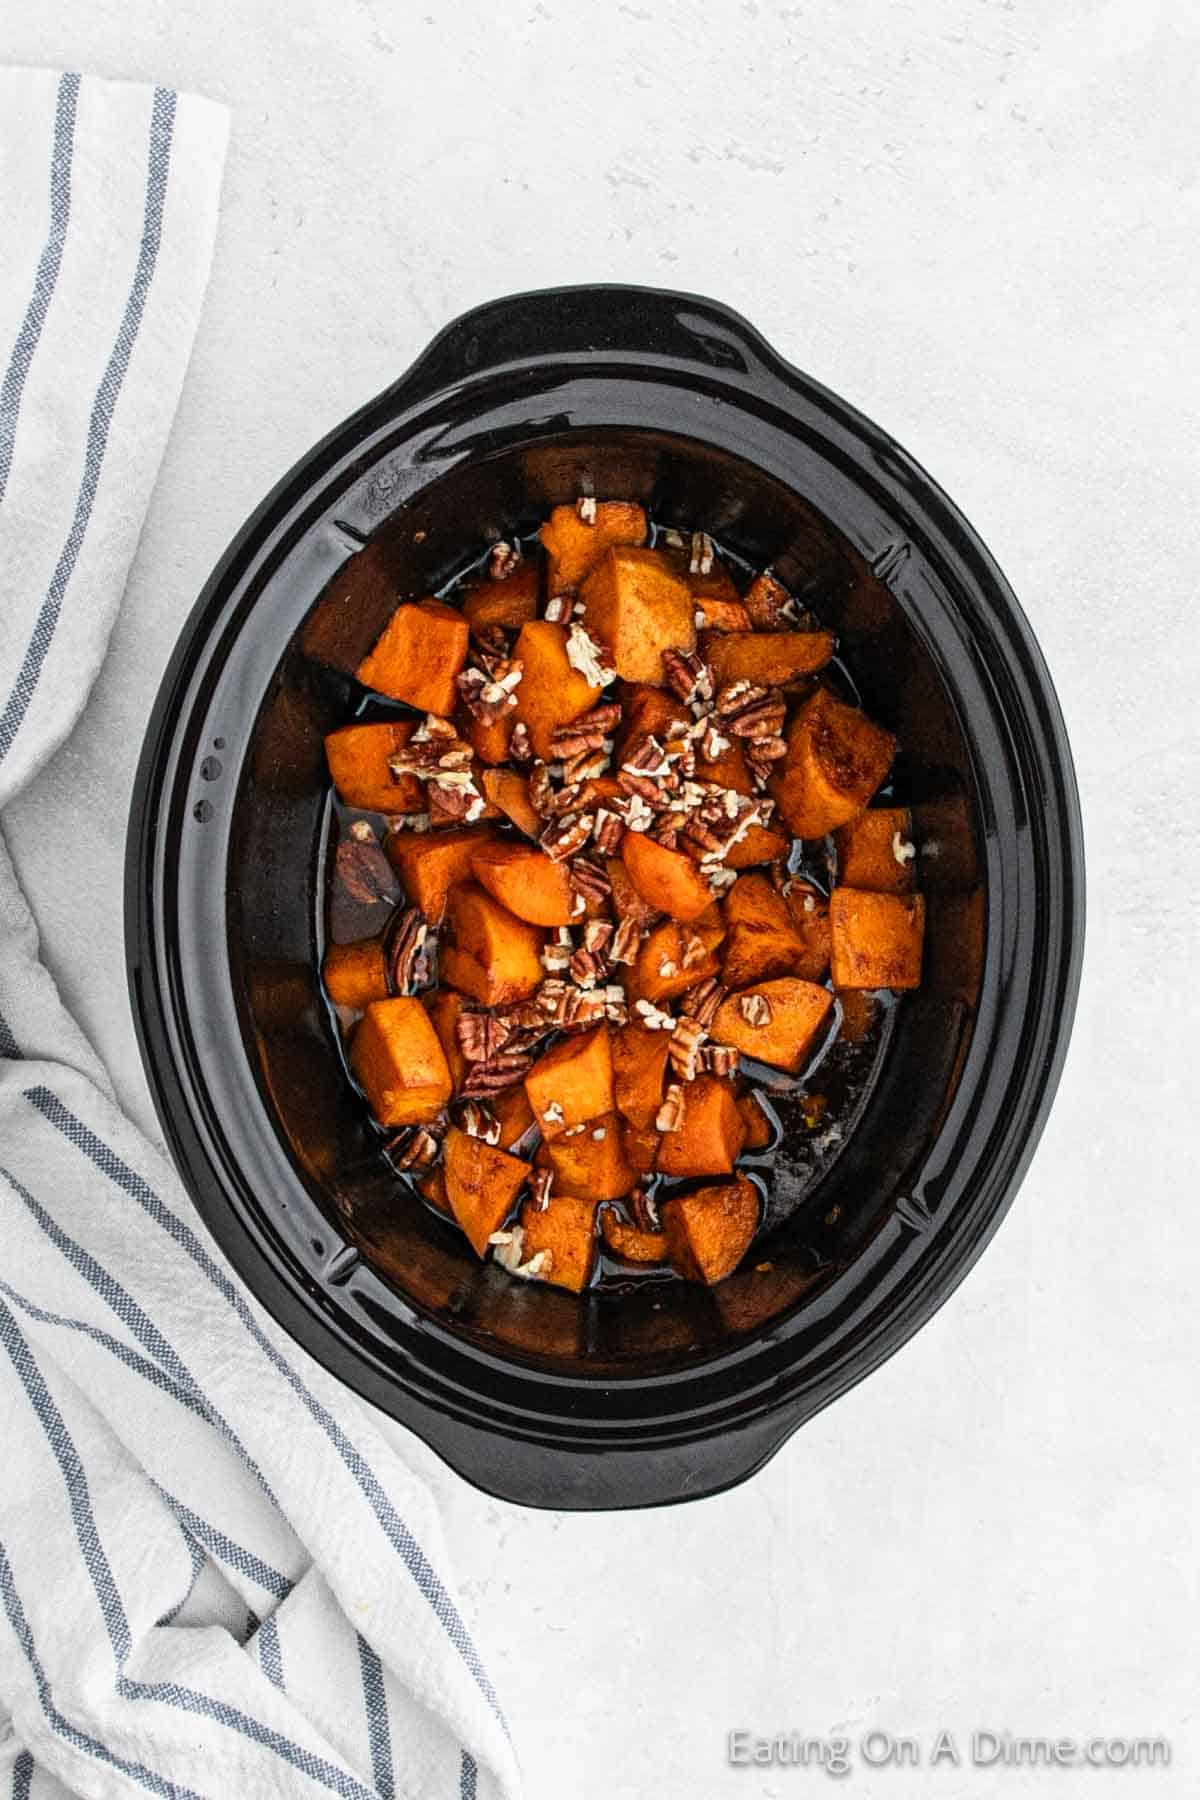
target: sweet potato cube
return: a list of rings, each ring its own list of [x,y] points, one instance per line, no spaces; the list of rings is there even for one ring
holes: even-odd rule
[[[376,1120],[387,1127],[426,1122],[435,1117],[451,1096],[452,1082],[444,1053],[428,1014],[417,999],[403,997],[371,1002],[356,1029],[351,1044],[350,1060],[352,1071],[365,1092]]]
[[[834,647],[833,634],[824,631],[746,632],[706,632],[701,633],[700,654],[711,666],[717,687],[742,679],[766,686],[779,686],[823,668],[830,660]]]
[[[795,927],[804,945],[803,958],[794,972],[805,979],[820,982],[828,970],[831,943],[828,900],[817,888],[807,882],[792,880],[788,886],[786,901]]]
[[[668,913],[672,918],[686,922],[693,921],[712,904],[712,890],[695,863],[684,853],[661,846],[644,833],[627,831],[622,843],[622,856],[629,878],[640,897],[655,910]]]
[[[490,1234],[500,1229],[515,1204],[517,1194],[530,1173],[530,1164],[452,1126],[445,1138],[443,1165],[447,1199],[456,1219],[479,1257],[487,1257]]]
[[[510,716],[526,724],[536,756],[547,761],[554,760],[550,741],[558,728],[580,717],[599,702],[603,690],[590,684],[568,660],[566,649],[568,634],[564,625],[535,619],[523,626],[512,655],[523,662],[523,678],[517,690],[517,705]]]
[[[390,990],[387,972],[387,963],[380,936],[346,944],[330,946],[326,953],[322,971],[325,988],[330,1000],[337,1005],[363,1010],[370,1002],[387,998]]]
[[[400,720],[368,724],[351,724],[327,735],[324,742],[331,777],[340,799],[348,806],[391,814],[418,812],[424,809],[424,789],[414,775],[393,776],[388,761],[405,747],[417,726],[415,720]]]
[[[663,682],[662,652],[669,649],[692,651],[696,642],[693,598],[686,584],[673,575],[661,556],[653,550],[619,548],[608,551],[582,584],[581,597],[586,609],[584,621],[590,634],[609,648],[619,676],[628,681],[653,684]]]
[[[654,1127],[640,1128],[626,1122],[622,1131],[623,1148],[626,1160],[640,1178],[648,1177],[656,1172],[661,1135]]]
[[[657,916],[658,909],[646,902],[634,887],[621,857],[611,857],[606,860],[606,871],[611,882],[613,906],[619,921],[634,919],[644,925]],[[622,841],[622,849],[630,833]]]
[[[905,896],[873,893],[841,886],[835,888],[830,898],[831,972],[835,988],[911,990],[920,985],[921,975],[925,903],[922,895]]]
[[[799,978],[786,977],[759,983],[741,993],[729,996],[720,1006],[709,1032],[714,1041],[734,1046],[742,1054],[794,1074],[800,1070],[832,1006],[832,995],[823,987]]]
[[[691,722],[686,706],[671,692],[660,686],[636,682],[622,691],[622,716],[615,733],[613,766],[619,769],[622,763],[631,760],[638,746],[652,735],[664,743],[672,734],[672,726],[687,725]]]
[[[664,1233],[645,1230],[623,1219],[610,1207],[600,1215],[601,1231],[605,1246],[612,1254],[627,1261],[643,1265],[664,1263],[668,1257],[667,1241]]]
[[[728,867],[739,870],[782,860],[787,854],[791,846],[791,839],[773,829],[756,824],[750,826],[739,841],[734,844],[726,854],[725,861]]]
[[[464,1011],[469,1010],[463,996],[449,987],[440,987],[421,997],[442,1047],[453,1084],[453,1091],[457,1094],[461,1089],[468,1067],[458,1039],[458,1023]]]
[[[736,1104],[746,1130],[744,1150],[754,1151],[765,1148],[771,1143],[774,1133],[772,1126],[752,1090],[738,1096]]]
[[[552,1193],[548,1206],[540,1211],[529,1199],[523,1204],[520,1217],[523,1260],[530,1260],[540,1252],[548,1253],[541,1272],[541,1278],[576,1293],[581,1292],[588,1283],[595,1265],[597,1251],[596,1220],[596,1200],[563,1193]]]
[[[420,1180],[417,1184],[418,1191],[427,1202],[444,1215],[453,1218],[453,1213],[447,1197],[445,1176],[443,1167],[439,1164]]]
[[[555,861],[535,845],[500,840],[482,847],[474,857],[472,866],[477,881],[517,918],[544,927],[568,925],[573,919],[573,892],[566,862]]]
[[[471,746],[479,760],[490,768],[506,763],[509,759],[512,734],[517,714],[511,708],[493,720],[480,719],[463,707],[457,716],[460,734]]]
[[[728,740],[727,747],[715,758],[705,757],[699,749],[696,758],[696,780],[712,782],[741,794],[749,795],[754,792],[754,783],[743,750],[736,741]]]
[[[698,628],[705,632],[744,633],[752,629],[749,614],[740,599],[698,594],[693,591]]]
[[[611,1047],[616,1108],[637,1130],[651,1130],[662,1102],[670,1039],[668,1032],[648,1030],[632,1021],[612,1034]]]
[[[712,1285],[732,1273],[747,1252],[759,1226],[760,1201],[757,1189],[743,1176],[733,1182],[717,1184],[666,1201],[662,1208],[662,1222],[672,1263],[683,1278]]]
[[[862,712],[836,699],[827,689],[821,688],[800,708],[787,733],[787,751],[769,785],[784,823],[798,838],[820,838],[863,811],[889,771],[897,747],[893,735],[869,720]]]
[[[789,590],[767,570],[755,577],[742,598],[753,628],[763,632],[779,632],[795,613],[795,604]]]
[[[523,624],[537,615],[540,593],[540,569],[538,560],[526,559],[521,562],[509,577],[502,580],[485,579],[470,589],[463,599],[462,610],[472,629],[477,632],[497,627],[518,631]]]
[[[869,809],[835,832],[838,878],[842,886],[885,893],[907,893],[915,889],[915,847],[912,840],[912,815],[907,807]]]
[[[523,1086],[519,1083],[490,1098],[486,1103],[489,1109],[500,1125],[499,1148],[508,1149],[519,1141],[534,1124],[534,1116]]]
[[[738,1109],[732,1085],[728,1079],[703,1074],[684,1086],[684,1117],[678,1130],[662,1133],[657,1167],[662,1174],[678,1177],[730,1173],[745,1141],[746,1125]]]
[[[564,1037],[541,1057],[524,1078],[525,1089],[544,1138],[550,1142],[571,1126],[599,1118],[614,1111],[614,1090],[610,1032],[605,1024],[587,1032]]]
[[[430,925],[437,926],[443,918],[449,893],[455,887],[470,878],[473,856],[482,846],[495,840],[496,834],[485,824],[445,829],[433,835],[403,831],[390,834],[384,842],[385,851],[401,879],[407,898],[420,909]]]
[[[488,1006],[501,1005],[527,998],[540,983],[544,973],[540,959],[544,933],[532,924],[519,919],[477,884],[469,883],[452,888],[447,905],[439,965],[444,981]]]
[[[482,788],[487,799],[521,831],[531,838],[538,838],[545,823],[530,802],[527,777],[511,769],[489,769],[482,775]]]
[[[582,518],[575,504],[556,506],[540,529],[539,537],[548,554],[548,588],[552,596],[575,590],[611,547],[619,545],[634,546],[644,544],[648,532],[644,509],[635,503],[616,501],[596,501],[592,520]]]
[[[616,1113],[596,1117],[582,1127],[542,1144],[534,1155],[536,1164],[553,1169],[556,1188],[566,1192],[582,1193],[597,1201],[617,1199],[628,1193],[636,1185],[637,1173],[625,1159],[621,1131],[621,1121]]]
[[[355,673],[363,685],[426,712],[448,717],[457,700],[456,680],[466,661],[469,643],[469,624],[460,611],[439,601],[428,600],[415,604],[403,604],[397,609],[374,647]]]
[[[631,1000],[643,999],[656,1003],[675,996],[718,972],[719,965],[716,952],[725,934],[719,917],[710,922],[703,915],[690,925],[669,919],[654,927],[644,939],[627,980],[627,990]]]
[[[741,875],[727,894],[724,905],[727,933],[721,955],[722,979],[726,987],[737,990],[774,977],[801,973],[798,965],[805,959],[805,944],[796,928],[787,901],[762,874]]]

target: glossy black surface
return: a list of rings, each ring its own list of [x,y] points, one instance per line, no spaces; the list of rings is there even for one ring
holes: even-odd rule
[[[741,318],[703,299],[638,288],[556,290],[498,301],[451,325],[401,381],[316,448],[261,506],[212,577],[181,640],[148,730],[131,817],[126,903],[130,978],[148,1072],[175,1155],[212,1233],[262,1301],[327,1367],[418,1432],[479,1486],[526,1503],[579,1508],[649,1504],[715,1491],[747,1476],[799,1425],[894,1350],[943,1301],[986,1242],[1015,1191],[1051,1100],[1070,1027],[1082,945],[1083,893],[1078,804],[1063,726],[1040,653],[998,569],[938,488],[886,435],[777,357]],[[441,585],[481,540],[531,526],[549,505],[583,491],[645,498],[660,519],[709,527],[757,566],[769,562],[838,632],[869,709],[896,730],[905,749],[896,782],[941,853],[922,864],[930,899],[927,982],[899,1011],[882,1076],[843,1154],[761,1252],[771,1271],[743,1270],[717,1288],[584,1301],[486,1269],[431,1215],[401,1210],[343,1079],[316,983],[316,886],[327,806],[322,736],[354,700],[351,674],[397,600]]]

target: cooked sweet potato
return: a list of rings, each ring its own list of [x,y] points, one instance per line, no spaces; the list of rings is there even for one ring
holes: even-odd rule
[[[461,829],[462,815],[456,806],[446,807],[435,793],[431,790],[428,797],[428,807],[431,832],[438,833],[444,831]],[[473,822],[484,823],[494,821],[503,817],[498,808],[492,803],[485,800],[482,810],[475,814]],[[477,790],[482,791],[482,768],[473,764],[471,773]]]
[[[611,1047],[616,1108],[632,1126],[640,1130],[651,1130],[662,1101],[670,1038],[664,1031],[649,1031],[633,1021],[612,1034]]]
[[[664,848],[644,833],[628,831],[622,842],[622,859],[631,882],[642,899],[655,910],[668,913],[672,918],[686,922],[695,921],[713,902],[712,890],[695,863],[681,852]]]
[[[596,501],[592,519],[582,516],[576,504],[553,507],[548,519],[539,530],[539,538],[548,555],[548,591],[552,596],[576,590],[610,547],[619,545],[636,546],[644,543],[647,535],[647,516],[639,504],[621,501]]]
[[[751,873],[740,876],[725,898],[724,909],[727,931],[721,954],[722,981],[727,988],[739,990],[768,979],[801,973],[800,964],[805,960],[805,944],[795,926],[788,904],[766,876]]]
[[[652,929],[644,940],[627,978],[626,986],[630,1001],[642,999],[657,1003],[681,993],[718,972],[717,948],[725,935],[721,918],[714,907],[714,919],[702,915],[689,925],[668,919]]]
[[[573,918],[573,893],[567,863],[555,861],[536,846],[506,839],[482,846],[473,859],[472,867],[476,878],[489,893],[518,918],[539,926],[560,926],[569,924]]]
[[[440,1164],[434,1168],[417,1183],[418,1190],[425,1199],[440,1212],[452,1218],[453,1214],[447,1197],[445,1176],[443,1168]]]
[[[741,839],[730,848],[725,857],[727,866],[739,870],[779,861],[787,855],[791,845],[791,840],[773,829],[754,824],[748,828]]]
[[[521,1208],[520,1221],[523,1235],[522,1258],[530,1261],[540,1252],[549,1253],[541,1271],[541,1278],[576,1293],[581,1292],[591,1277],[597,1255],[596,1200],[563,1193],[552,1193],[548,1206],[541,1211],[528,1199]]]
[[[681,548],[661,541],[656,547],[671,572],[687,584],[692,594],[698,611],[706,601],[740,605],[738,590],[728,569],[718,556],[714,554],[707,574],[691,566],[694,561],[690,538]]]
[[[750,795],[754,792],[754,782],[741,747],[736,741],[728,739],[726,748],[715,758],[707,758],[702,752],[703,740],[696,756],[696,780],[712,782],[741,794]]]
[[[380,936],[347,944],[330,946],[325,955],[322,974],[327,994],[335,1004],[361,1010],[373,1001],[387,998],[390,990],[387,972],[387,962]]]
[[[845,989],[837,991],[836,996],[841,1008],[840,1037],[851,1044],[864,1041],[872,1028],[877,1004],[872,994],[864,990]]]
[[[425,712],[446,716],[453,711],[457,697],[456,679],[466,662],[469,644],[469,624],[460,611],[439,601],[430,600],[398,607],[375,646],[356,671],[358,680],[364,685]]]
[[[476,883],[467,883],[453,888],[448,899],[438,966],[445,982],[491,1007],[524,999],[536,989],[544,975],[540,959],[545,932],[516,916]]]
[[[787,588],[768,570],[755,577],[743,597],[743,602],[754,630],[772,633],[779,632],[795,612],[794,601]]]
[[[530,1173],[530,1164],[452,1126],[446,1135],[443,1159],[446,1197],[456,1219],[479,1257],[487,1257],[490,1234],[500,1229],[513,1207],[518,1193]]]
[[[327,735],[324,741],[327,761],[335,788],[343,804],[364,810],[400,815],[424,810],[424,788],[414,775],[393,776],[388,761],[406,746],[416,727],[415,720],[399,720],[372,724],[351,724]]]
[[[827,898],[810,883],[794,879],[787,884],[786,901],[795,927],[804,944],[804,957],[794,972],[807,980],[818,982],[822,980],[828,968],[830,953],[830,933]]]
[[[834,835],[839,883],[843,886],[885,893],[908,893],[915,888],[915,847],[912,841],[912,815],[907,807],[868,809],[839,829]]]
[[[751,628],[750,616],[740,599],[709,595],[698,595],[693,591],[697,627],[705,632],[738,633],[748,632]]]
[[[653,736],[663,743],[673,735],[672,728],[691,723],[687,709],[673,693],[663,687],[644,683],[634,683],[622,691],[622,716],[615,733],[613,767],[619,769],[624,762],[632,760],[637,749],[648,737]]]
[[[509,716],[526,724],[536,756],[547,761],[553,760],[551,740],[556,729],[580,717],[600,701],[603,690],[590,684],[569,662],[566,651],[568,632],[563,625],[535,619],[523,626],[512,654],[524,663],[522,681],[517,690],[517,706]]]
[[[535,1155],[536,1164],[553,1169],[556,1188],[566,1192],[581,1193],[596,1201],[617,1199],[628,1193],[636,1185],[637,1173],[626,1160],[623,1149],[620,1118],[614,1112],[601,1116],[540,1146]]]
[[[622,1130],[622,1141],[625,1158],[640,1179],[655,1174],[661,1136],[654,1127],[640,1128],[626,1122]]]
[[[619,676],[630,682],[661,683],[663,679],[662,652],[669,649],[689,651],[695,648],[694,600],[686,584],[675,577],[660,555],[653,550],[619,548],[608,550],[582,584],[581,598],[585,606],[584,622],[591,636],[608,647]]]
[[[351,1039],[350,1063],[354,1074],[366,1094],[374,1116],[386,1127],[426,1122],[434,1118],[451,1097],[452,1083],[447,1061],[428,1014],[417,999],[402,997],[371,1002]]]
[[[443,1050],[451,1078],[455,1095],[460,1091],[468,1068],[458,1040],[458,1022],[465,1010],[469,1010],[463,996],[449,987],[440,987],[420,997],[425,1007]]]
[[[528,837],[537,838],[544,826],[544,822],[530,801],[527,777],[513,769],[486,770],[482,777],[483,792],[489,801]]]
[[[657,1169],[664,1175],[681,1177],[729,1173],[746,1140],[746,1125],[738,1109],[731,1081],[711,1075],[702,1075],[684,1085],[684,1120],[678,1130],[662,1133]]]
[[[920,895],[905,896],[873,893],[841,886],[835,888],[830,898],[831,974],[837,989],[911,989],[920,986],[924,924],[924,898]]]
[[[462,610],[472,629],[478,632],[497,627],[518,631],[524,623],[537,616],[540,593],[540,568],[537,560],[527,559],[520,563],[510,576],[502,580],[485,579],[468,591],[463,599]]]
[[[405,831],[389,834],[383,847],[401,879],[407,898],[419,908],[431,926],[437,926],[442,920],[450,890],[470,878],[473,855],[486,844],[495,841],[496,834],[489,826],[480,824],[443,830],[433,835]]]
[[[664,1233],[644,1230],[622,1218],[611,1208],[606,1208],[600,1215],[601,1231],[606,1248],[613,1254],[627,1261],[643,1265],[664,1263],[668,1257],[667,1241]]]
[[[646,902],[634,887],[621,857],[609,857],[606,862],[606,869],[612,889],[613,906],[619,921],[634,919],[644,925],[657,916],[658,909]],[[622,840],[622,849],[631,833]]]
[[[768,785],[784,822],[797,837],[809,839],[822,837],[864,810],[888,773],[897,746],[893,735],[869,720],[862,712],[839,701],[823,687],[801,706],[787,733],[787,753]]]
[[[798,1073],[829,1013],[833,998],[825,988],[798,978],[787,977],[759,983],[742,993],[729,996],[720,1006],[709,1032],[715,1042],[732,1045],[743,1054],[793,1074]]]
[[[717,687],[742,679],[765,686],[779,686],[816,672],[828,663],[833,653],[834,641],[832,634],[824,631],[746,632],[705,632],[700,636],[700,654],[711,666]]]
[[[736,1104],[746,1130],[744,1149],[751,1151],[762,1149],[771,1143],[774,1133],[772,1126],[752,1090],[737,1096]]]
[[[499,1148],[508,1149],[522,1139],[534,1123],[534,1116],[523,1086],[517,1084],[490,1098],[486,1104],[500,1125]]]
[[[460,734],[471,746],[479,760],[491,768],[505,763],[509,759],[511,739],[517,716],[515,709],[509,709],[493,721],[476,717],[464,706],[456,716]]]
[[[562,1038],[536,1062],[524,1079],[525,1089],[544,1138],[549,1142],[574,1125],[599,1118],[614,1111],[614,1089],[610,1034],[606,1024],[587,1032]]]
[[[749,1248],[760,1223],[760,1199],[756,1187],[742,1176],[734,1182],[716,1184],[666,1201],[662,1208],[662,1222],[672,1262],[683,1278],[712,1285],[732,1273]]]

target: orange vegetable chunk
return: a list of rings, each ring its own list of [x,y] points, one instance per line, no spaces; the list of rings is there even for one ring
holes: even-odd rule
[[[489,770],[482,775],[483,791],[489,801],[528,837],[537,838],[545,824],[530,801],[527,777],[511,769]]]
[[[579,1129],[542,1143],[535,1155],[535,1162],[554,1171],[555,1187],[565,1192],[585,1194],[595,1201],[618,1199],[628,1193],[636,1184],[638,1174],[625,1158],[619,1116],[612,1112],[595,1118]]]
[[[908,896],[874,893],[847,887],[835,887],[830,899],[830,920],[832,940],[831,971],[835,988],[911,990],[920,985],[925,911],[924,897],[919,894]]]
[[[457,697],[456,679],[467,661],[470,625],[460,611],[439,601],[430,600],[398,607],[375,646],[356,671],[358,680],[368,687],[429,713],[446,716],[453,711]]]
[[[583,622],[591,635],[608,647],[619,676],[628,681],[654,684],[663,682],[662,652],[669,649],[691,651],[695,646],[694,602],[688,586],[673,575],[662,557],[654,550],[617,548],[607,552],[584,582],[580,594],[586,609]]]
[[[643,942],[627,979],[627,991],[631,1000],[644,999],[657,1003],[677,995],[718,972],[717,947],[725,936],[719,915],[711,923],[702,915],[689,925],[669,919],[652,928]]]
[[[701,635],[700,654],[711,666],[717,687],[742,679],[766,686],[779,686],[803,676],[815,673],[829,662],[834,650],[834,636],[826,631],[746,632],[706,632]]]
[[[412,775],[393,776],[388,761],[405,747],[417,726],[414,720],[399,720],[390,722],[348,725],[327,735],[324,741],[330,774],[340,799],[350,807],[393,814],[420,812],[425,806],[423,785]]]
[[[610,1033],[607,1025],[600,1025],[587,1032],[563,1037],[535,1063],[524,1079],[525,1089],[544,1138],[549,1142],[574,1125],[601,1117],[614,1111],[614,1088]]]
[[[734,1271],[746,1253],[758,1228],[761,1207],[758,1192],[751,1182],[740,1176],[735,1182],[716,1184],[665,1201],[662,1207],[663,1226],[673,1264],[684,1278],[713,1285]]]
[[[387,998],[390,991],[385,957],[381,938],[375,937],[343,945],[330,946],[326,953],[323,966],[323,979],[328,996],[335,1004],[362,1010],[372,1001]]]
[[[672,735],[671,726],[687,725],[691,722],[687,709],[673,693],[660,686],[635,682],[622,691],[622,716],[615,731],[613,767],[619,769],[623,763],[632,759],[639,745],[652,735],[664,744]]]
[[[647,533],[646,513],[639,504],[620,501],[596,501],[594,518],[589,523],[574,504],[555,506],[538,534],[548,556],[548,585],[551,596],[576,589],[609,549],[616,545],[636,546],[644,543]]]
[[[489,1098],[485,1103],[500,1125],[499,1148],[508,1149],[525,1135],[534,1122],[534,1116],[523,1086],[519,1083]]]
[[[512,1209],[518,1193],[530,1173],[531,1165],[452,1126],[446,1135],[443,1159],[446,1197],[456,1219],[479,1257],[487,1257],[490,1234],[500,1229]]]
[[[502,580],[485,579],[468,591],[463,600],[463,613],[473,630],[481,631],[494,627],[515,630],[537,615],[540,591],[540,570],[538,561],[525,558],[509,576]]]
[[[650,1176],[656,1171],[658,1154],[661,1136],[653,1126],[646,1128],[637,1128],[627,1121],[622,1130],[623,1149],[627,1161],[640,1178]]]
[[[729,996],[720,1006],[709,1032],[714,1041],[734,1046],[740,1053],[794,1074],[798,1073],[832,1006],[832,996],[825,988],[799,978],[786,977],[755,984],[743,993]],[[766,1011],[752,1003],[756,1000],[766,1001]]]
[[[897,744],[891,733],[874,724],[862,712],[836,699],[827,689],[821,688],[800,708],[787,733],[787,753],[768,785],[784,822],[798,837],[809,839],[825,836],[864,809],[889,772]]]
[[[885,893],[908,893],[915,888],[915,847],[912,840],[912,814],[907,807],[868,809],[834,833],[839,885]]]
[[[810,883],[794,879],[788,885],[786,900],[795,927],[804,945],[803,959],[794,972],[807,980],[820,982],[828,970],[830,954],[830,936],[828,899]]]
[[[574,919],[572,886],[566,862],[555,861],[538,847],[509,840],[500,840],[482,847],[473,859],[473,871],[479,883],[516,917],[536,925],[549,927],[567,925]]]
[[[595,1265],[597,1250],[595,1199],[552,1193],[548,1206],[541,1211],[528,1199],[521,1208],[520,1221],[523,1237],[521,1254],[524,1260],[530,1260],[540,1252],[549,1253],[541,1274],[541,1278],[576,1293],[581,1292],[588,1283]]]
[[[517,715],[515,709],[510,708],[494,720],[487,720],[477,717],[464,707],[458,715],[460,735],[468,742],[481,762],[492,767],[506,763],[510,755],[511,738]],[[485,791],[487,776],[483,777]]]
[[[709,1075],[702,1075],[683,1086],[685,1115],[678,1130],[662,1133],[657,1167],[662,1174],[680,1177],[730,1173],[745,1141],[746,1125],[738,1109],[732,1083],[727,1079]]]
[[[441,1044],[425,1009],[415,998],[399,997],[370,1003],[351,1040],[350,1062],[353,1073],[365,1091],[374,1115],[385,1127],[427,1122],[435,1117],[450,1098],[453,1085]]]
[[[640,1264],[660,1264],[666,1262],[668,1253],[665,1233],[644,1230],[623,1219],[610,1207],[601,1214],[601,1232],[607,1249],[624,1260]]]
[[[454,887],[449,896],[439,957],[440,974],[447,983],[490,1007],[527,998],[539,985],[544,973],[540,959],[544,933],[538,928],[516,917],[481,887],[470,883]]]
[[[713,894],[708,882],[691,859],[681,852],[660,846],[644,833],[627,831],[622,843],[622,858],[630,880],[640,897],[655,910],[668,913],[675,919],[691,923],[712,904]]]
[[[473,857],[482,846],[495,840],[495,831],[485,824],[450,828],[431,834],[402,831],[389,834],[383,845],[388,857],[401,879],[408,899],[417,906],[432,927],[441,923],[451,889],[470,878]]]
[[[774,1134],[772,1126],[753,1092],[747,1092],[738,1096],[736,1103],[746,1129],[744,1149],[753,1151],[765,1148],[771,1141]]]
[[[633,1127],[644,1132],[652,1129],[663,1098],[665,1071],[669,1053],[670,1035],[662,1031],[650,1031],[632,1021],[612,1034],[611,1045],[616,1108]]]
[[[789,617],[789,608],[794,615],[795,608],[790,591],[767,570],[755,577],[742,599],[754,629],[766,632],[775,632],[781,629]]]
[[[460,1090],[469,1067],[460,1046],[458,1036],[458,1022],[464,1012],[470,1009],[461,994],[448,987],[440,987],[421,997],[443,1050],[456,1095]]]
[[[604,689],[591,685],[568,660],[566,648],[568,634],[564,625],[533,619],[522,628],[513,653],[524,665],[522,681],[517,690],[517,706],[508,716],[526,724],[535,754],[544,761],[553,761],[551,740],[556,730],[582,716],[600,701]]]
[[[749,874],[740,876],[725,898],[724,911],[727,929],[721,961],[723,985],[735,991],[774,977],[801,974],[806,955],[806,944],[796,927],[788,903],[765,875]]]

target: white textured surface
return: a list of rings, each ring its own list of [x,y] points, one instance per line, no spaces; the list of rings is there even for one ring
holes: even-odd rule
[[[145,714],[177,630],[204,576],[247,510],[312,440],[396,375],[445,319],[495,292],[565,281],[623,278],[707,291],[742,308],[785,353],[878,418],[939,476],[982,532],[1020,593],[1053,667],[1074,741],[1088,824],[1091,920],[1084,994],[1067,1074],[1041,1152],[1004,1229],[965,1286],[920,1337],[731,1496],[658,1515],[577,1518],[528,1514],[482,1499],[416,1451],[440,1491],[468,1598],[498,1661],[536,1800],[691,1800],[813,1792],[819,1775],[726,1769],[724,1729],[1003,1727],[1028,1734],[1164,1733],[1175,1742],[1172,1772],[1122,1776],[1122,1791],[1194,1792],[1197,1265],[1195,1081],[1200,645],[1194,578],[1197,451],[1195,11],[1185,0],[871,0],[855,6],[644,0],[603,9],[560,0],[405,7],[366,0],[7,0],[0,57],[165,81],[229,101],[236,113],[215,272],[184,399],[109,660],[87,717],[5,824],[57,974],[135,1113],[148,1116],[121,970],[120,884],[127,791]],[[848,1788],[861,1795],[1019,1796],[1116,1778],[943,1768],[919,1778],[855,1767]]]

